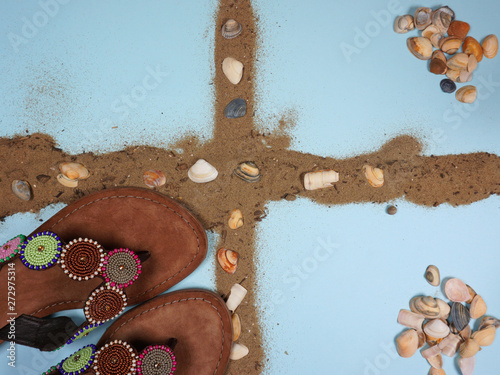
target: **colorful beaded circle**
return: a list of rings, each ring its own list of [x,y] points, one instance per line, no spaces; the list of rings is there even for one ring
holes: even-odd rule
[[[0,263],[3,263],[8,261],[14,257],[21,249],[22,244],[26,239],[27,238],[23,235],[19,235],[6,242],[0,249]]]
[[[79,238],[71,241],[66,245],[62,251],[60,263],[66,274],[71,278],[75,280],[87,280],[93,278],[99,274],[100,268],[103,264],[104,258],[104,254],[101,245],[91,239],[84,238],[86,239]]]
[[[103,324],[101,323],[96,323],[94,324],[89,324],[80,329],[66,342],[66,344],[70,344],[75,341],[81,338],[86,336],[95,329],[99,326]]]
[[[66,375],[76,375],[84,373],[85,371],[89,369],[94,361],[96,349],[95,345],[91,344],[84,347],[65,359],[59,365],[59,370],[61,374]]]
[[[156,345],[147,347],[138,357],[137,364],[137,375],[171,375],[175,372],[177,363],[175,356],[170,348],[165,345]]]
[[[112,286],[116,286],[119,288],[130,286],[138,277],[140,275],[142,266],[139,257],[132,251],[128,249],[116,249],[110,252],[106,255],[103,263],[102,272],[106,282]]]
[[[86,302],[86,305],[84,311],[86,317],[89,322],[94,324],[103,323],[114,318],[123,312],[127,304],[127,299],[123,291],[117,288],[107,285],[99,288],[94,291]]]
[[[60,257],[62,249],[62,243],[59,237],[55,233],[48,231],[41,232],[27,238],[25,242],[21,245],[20,256],[21,260],[26,267],[36,270],[40,270],[48,268],[57,262]]]
[[[117,374],[126,375],[131,375],[136,373],[135,369],[136,363],[136,355],[134,349],[127,343],[121,340],[116,340],[107,344],[99,350],[96,354],[93,368],[97,375],[113,375]]]

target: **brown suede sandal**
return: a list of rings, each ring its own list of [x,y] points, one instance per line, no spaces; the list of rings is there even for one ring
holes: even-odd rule
[[[187,290],[174,292],[159,296],[132,309],[121,316],[108,328],[96,346],[89,344],[44,373],[52,375],[60,374],[67,375],[87,374],[108,375],[127,374],[152,375],[223,375],[227,366],[232,344],[232,331],[231,314],[223,300],[213,292],[201,290]]]
[[[43,255],[45,246],[51,247],[56,238],[63,243],[75,242],[80,238],[90,239],[85,244],[97,242],[98,249],[116,250],[106,254],[119,253],[116,258],[130,255],[122,249],[131,249],[132,259],[148,259],[139,266],[143,272],[125,287],[129,305],[137,304],[150,299],[163,292],[183,279],[196,269],[206,256],[207,248],[206,234],[202,226],[192,214],[179,204],[160,194],[149,190],[137,188],[115,188],[89,195],[67,206],[32,233],[30,238]],[[100,271],[100,277],[76,277],[61,264],[62,245],[55,244],[57,257],[32,255],[24,254],[22,247],[14,249],[20,253],[8,258],[0,270],[0,283],[6,286],[15,274],[15,303],[5,305],[0,310],[0,319],[5,322],[16,317],[16,342],[44,350],[53,350],[77,332],[78,327],[66,317],[40,319],[56,312],[85,307],[92,293],[104,289],[103,294],[113,294],[116,301],[122,290],[109,292],[109,289],[122,289],[124,285],[115,285],[106,273]],[[0,300],[9,301],[9,289],[0,287]],[[0,339],[7,337],[9,324],[0,329]],[[91,318],[80,327],[85,329],[93,323]],[[84,256],[79,259],[85,263],[88,257]],[[47,333],[51,333],[51,339],[47,338]],[[35,238],[42,231],[42,237]]]

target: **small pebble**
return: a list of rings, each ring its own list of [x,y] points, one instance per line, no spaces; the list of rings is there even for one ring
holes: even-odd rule
[[[443,92],[447,93],[451,93],[455,92],[456,88],[456,84],[451,80],[449,79],[444,79],[440,82],[440,86]]]
[[[288,201],[292,201],[296,200],[296,196],[292,194],[286,194],[284,198],[286,198],[284,199]]]
[[[387,213],[390,215],[395,215],[397,213],[397,209],[396,207],[391,205],[387,209]]]

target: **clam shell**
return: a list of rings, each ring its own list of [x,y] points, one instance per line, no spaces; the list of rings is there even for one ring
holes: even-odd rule
[[[232,211],[228,220],[228,226],[232,229],[237,229],[243,226],[244,222],[243,220],[243,216],[241,210],[237,209],[236,209]]]
[[[487,308],[486,304],[481,296],[477,295],[476,295],[472,301],[470,305],[469,312],[470,310],[470,317],[473,319],[477,319],[482,316],[486,314],[487,310]]]
[[[449,315],[450,315],[451,309],[450,305],[444,301],[438,298],[435,299],[439,307],[440,312],[438,318],[441,319],[448,319]]]
[[[431,20],[432,24],[436,26],[443,33],[447,32],[451,24],[455,18],[455,14],[453,10],[446,6],[445,7],[441,7],[437,9],[432,13]]]
[[[471,337],[473,339],[482,347],[491,345],[493,342],[495,338],[496,333],[496,329],[495,327],[491,325],[473,333]]]
[[[414,29],[414,21],[413,16],[409,15],[404,15],[396,18],[394,25],[394,30],[396,33],[403,34]]]
[[[447,31],[449,36],[453,36],[461,39],[465,39],[470,29],[470,25],[468,23],[461,21],[456,20],[452,22],[451,23]]]
[[[226,118],[239,118],[244,117],[246,113],[247,105],[245,100],[240,98],[238,98],[233,100],[225,107],[224,114]]]
[[[421,7],[416,9],[416,11],[414,15],[414,21],[415,27],[419,30],[424,30],[427,26],[431,24],[432,9],[430,8],[425,7]]]
[[[441,352],[440,348],[436,345],[434,345],[422,351],[421,354],[423,358],[428,359],[432,358],[440,354]]]
[[[468,86],[464,86],[458,90],[457,89],[456,95],[456,99],[461,102],[464,103],[473,103],[476,99],[477,95],[477,91],[476,87],[471,85],[466,85]]]
[[[230,19],[223,25],[222,30],[222,36],[227,39],[231,39],[235,38],[241,34],[242,30],[242,25],[235,20],[234,19]]]
[[[431,73],[439,75],[443,75],[447,72],[448,68],[446,63],[439,59],[431,59],[430,66],[429,64],[429,69]]]
[[[411,37],[413,38],[408,38],[407,42],[407,46],[409,50],[413,55],[419,59],[424,60],[429,60],[431,57],[433,51],[433,47],[429,39],[422,37]]]
[[[431,338],[437,339],[444,338],[450,334],[450,329],[448,325],[440,319],[432,319],[424,325],[423,329],[426,335]]]
[[[249,349],[245,346],[241,344],[235,343],[233,343],[230,354],[229,358],[232,360],[238,360],[244,357],[249,354]]]
[[[410,328],[413,328],[418,331],[422,330],[422,326],[425,319],[422,315],[406,310],[402,309],[399,313],[398,318],[398,323]]]
[[[470,304],[474,298],[477,294],[474,289],[467,284],[465,285],[467,286],[470,296],[470,298],[465,302],[469,304]]]
[[[441,39],[440,45],[440,49],[445,53],[452,55],[458,51],[458,50],[462,45],[462,39],[455,37],[449,37]]]
[[[466,328],[470,321],[470,314],[468,310],[465,306],[455,301],[452,305],[450,315],[451,321],[456,329],[459,331],[461,331]]]
[[[412,301],[412,305],[414,312],[418,313],[422,315],[428,319],[433,319],[438,317],[440,313],[440,309],[436,301],[433,297],[427,296],[425,297],[415,297]]]
[[[440,48],[441,41],[444,39],[444,35],[441,33],[434,33],[430,38],[430,40],[432,44],[435,48]]]
[[[468,324],[464,329],[459,332],[459,334],[464,340],[469,338],[471,336],[471,332],[472,332],[471,328]]]
[[[464,302],[468,300],[470,296],[468,289],[465,283],[459,279],[455,278],[450,278],[445,285],[445,293],[448,299],[454,302]]]
[[[463,53],[457,53],[448,59],[447,64],[447,66],[451,69],[453,69],[461,71],[467,70],[469,61],[469,57],[467,54]]]
[[[427,360],[432,367],[436,369],[441,369],[443,365],[443,359],[441,354],[438,354],[438,355],[428,358],[427,359]]]
[[[241,321],[239,315],[236,313],[232,315],[233,336],[233,341],[235,341],[240,337],[241,333]]]
[[[334,183],[339,180],[339,173],[333,170],[321,170],[319,171],[306,173],[304,176],[304,186],[306,190],[314,190],[323,188],[332,187]]]
[[[249,161],[240,163],[237,167],[233,172],[233,174],[244,181],[249,182],[258,182],[261,177],[260,172],[258,168],[254,162]]]
[[[238,306],[239,306],[246,295],[247,291],[244,287],[239,284],[234,284],[231,289],[231,291],[226,303],[227,306],[230,311],[234,312]]]
[[[473,73],[466,71],[468,70],[463,70],[462,72],[461,70],[457,80],[458,83],[464,83],[472,81]]]
[[[461,339],[459,335],[451,334],[450,334],[439,343],[438,345],[441,350],[443,354],[447,355],[449,357],[453,357],[456,353],[458,351],[459,347],[463,340]]]
[[[448,69],[446,73],[446,76],[451,80],[454,82],[457,82],[460,75],[460,71],[452,69]]]
[[[363,168],[364,174],[370,185],[376,188],[381,187],[384,185],[384,175],[383,170],[373,167],[369,165],[364,165]]]
[[[160,171],[156,170],[150,170],[143,173],[143,180],[146,185],[151,188],[159,187],[164,185],[166,182],[166,178],[164,174]]]
[[[479,344],[473,339],[469,338],[462,343],[459,348],[459,353],[462,358],[467,358],[475,356],[481,349]]]
[[[12,184],[11,185],[12,192],[13,192],[15,196],[22,200],[27,201],[31,200],[32,198],[32,191],[31,186],[28,181],[18,180],[13,180]]]
[[[426,343],[426,336],[424,332],[420,329],[421,330],[417,329],[418,341],[419,339],[418,345],[418,349],[422,348]]]
[[[222,248],[217,251],[217,259],[219,264],[226,273],[233,274],[236,272],[238,261],[239,256],[237,252],[229,249]]]
[[[467,67],[467,71],[471,73],[477,68],[478,64],[477,60],[475,56],[476,55],[470,54],[472,55],[469,55],[468,65]]]
[[[441,60],[446,63],[447,61],[447,59],[444,54],[441,50],[435,50],[432,55],[430,60],[437,59]]]
[[[490,59],[494,58],[497,55],[499,46],[498,38],[495,35],[491,34],[486,37],[483,41],[482,46],[484,56]]]
[[[472,375],[474,371],[476,360],[474,355],[473,357],[463,358],[459,358],[458,363],[458,365],[462,374],[463,375]]]
[[[439,286],[440,282],[440,274],[439,270],[436,266],[432,265],[429,265],[426,270],[425,275],[425,277],[429,284],[433,285],[434,286]]]
[[[490,326],[494,326],[495,328],[499,328],[500,326],[500,320],[492,317],[483,317],[483,319],[481,321],[478,329],[480,330],[486,327]]]
[[[73,162],[64,162],[59,165],[60,172],[66,177],[71,180],[82,180],[88,178],[90,174],[87,168],[83,165],[79,163]]]
[[[69,178],[62,174],[59,174],[56,178],[58,182],[64,186],[72,188],[74,188],[78,186],[78,180],[69,179]]]
[[[445,371],[442,369],[438,369],[431,367],[430,372],[429,370],[429,375],[446,375]]]
[[[478,63],[482,60],[483,56],[483,50],[481,46],[478,41],[474,38],[469,36],[465,40],[462,46],[462,48],[463,52],[469,55],[472,54],[476,57]]]
[[[223,60],[222,67],[223,72],[230,82],[236,85],[241,81],[243,74],[243,64],[239,61],[231,57],[228,57]]]
[[[203,159],[199,159],[188,171],[188,176],[193,182],[198,183],[206,183],[215,180],[218,175],[218,171],[213,166]]]
[[[422,32],[422,36],[430,40],[433,34],[440,33],[440,30],[435,26],[431,24],[432,25],[427,26]]]
[[[404,331],[397,337],[396,341],[397,349],[398,353],[401,357],[408,358],[414,355],[418,348],[418,340],[419,342],[417,331],[413,329],[409,329]]]

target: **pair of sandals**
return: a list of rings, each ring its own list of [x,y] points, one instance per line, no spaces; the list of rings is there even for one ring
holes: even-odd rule
[[[89,195],[66,207],[42,225],[28,237],[19,236],[4,244],[0,250],[2,265],[0,272],[0,284],[6,286],[15,274],[15,300],[7,287],[0,288],[0,300],[7,301],[0,309],[0,321],[6,322],[15,317],[15,342],[47,351],[51,351],[77,340],[108,320],[115,319],[96,345],[85,346],[49,370],[44,374],[95,374],[99,375],[134,374],[197,374],[223,374],[228,364],[232,343],[231,314],[224,301],[215,293],[204,290],[183,290],[160,295],[194,271],[205,258],[207,251],[207,238],[203,227],[189,211],[169,198],[149,190],[134,188],[115,188]],[[83,324],[77,325],[68,317],[47,317],[53,313],[83,307],[86,319]],[[10,341],[9,332],[11,325],[7,324],[0,331],[0,340]],[[118,317],[127,304],[137,306]]]

